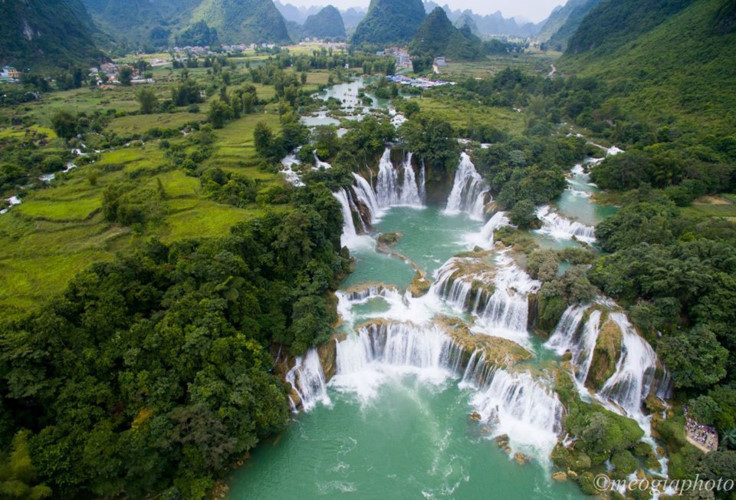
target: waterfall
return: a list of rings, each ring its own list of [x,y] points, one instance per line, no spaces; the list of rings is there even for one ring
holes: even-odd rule
[[[540,281],[534,280],[514,263],[512,259],[504,252],[497,254],[496,271],[494,279],[495,291],[485,303],[478,303],[473,313],[479,317],[473,330],[515,341],[521,345],[526,345],[530,342],[527,329],[529,308],[528,303],[529,294],[538,290],[541,285]]]
[[[315,151],[314,149],[313,154],[315,162],[315,169],[325,168],[326,169],[330,169],[331,165],[328,163],[320,160],[317,154],[317,153],[316,149]]]
[[[422,202],[414,171],[411,162],[412,154],[408,153],[402,163],[402,182],[399,181],[399,171],[394,166],[391,161],[391,150],[387,148],[381,158],[379,164],[379,171],[377,180],[376,195],[379,208],[386,208],[394,206],[422,206]]]
[[[403,304],[404,300],[403,296],[395,287],[379,284],[357,288],[351,291],[337,291],[336,295],[338,299],[337,311],[345,324],[352,325],[354,321],[353,307],[356,305],[364,304],[371,300],[378,298],[384,299],[389,305]],[[384,314],[377,311],[376,315]]]
[[[486,356],[484,351],[476,349],[471,355],[464,371],[460,385],[461,388],[468,388],[487,387],[490,383],[495,372],[495,368],[492,364],[486,363]]]
[[[647,398],[652,386],[657,366],[657,357],[651,346],[639,335],[623,313],[611,313],[610,317],[620,328],[622,335],[622,349],[616,367],[615,373],[608,379],[599,393],[602,398],[612,401],[628,415],[641,423],[645,418],[642,413],[641,407],[643,399]]]
[[[594,351],[600,328],[601,311],[596,309],[590,312],[588,319],[581,329],[581,322],[588,306],[572,305],[566,310],[549,340],[545,343],[546,347],[555,351],[560,356],[567,351],[571,351],[571,361],[573,365],[573,374],[579,393],[585,397],[589,395],[585,385],[593,357]]]
[[[576,336],[586,308],[578,305],[574,305],[568,307],[563,314],[551,336],[545,344],[545,347],[555,351],[558,355],[562,355],[568,350],[572,351],[576,346]]]
[[[338,191],[332,193],[339,202],[341,206],[343,219],[343,232],[341,238],[341,245],[350,247],[356,240],[357,234],[353,219],[352,213],[348,196],[344,188],[342,188]]]
[[[297,157],[298,149],[291,153],[281,160],[282,167],[281,172],[285,177],[287,181],[297,187],[304,186],[304,184],[299,174],[293,170],[294,166],[299,166],[301,163]]]
[[[465,153],[462,153],[460,163],[454,177],[453,187],[448,198],[445,212],[449,214],[466,213],[472,218],[479,220],[483,219],[484,202],[485,196],[488,191],[488,186],[477,171],[469,156]]]
[[[395,322],[370,323],[358,329],[358,335],[352,335],[337,344],[337,373],[330,382],[330,386],[342,392],[355,393],[361,401],[365,402],[375,398],[379,387],[390,377],[411,374],[431,383],[442,383],[456,370],[461,357],[459,348],[438,326],[420,327],[411,323]]]
[[[426,170],[425,165],[423,159],[422,162],[420,171],[419,186],[419,193],[422,204],[426,204]]]
[[[595,241],[595,228],[566,218],[551,210],[550,206],[546,205],[541,207],[537,210],[537,217],[541,220],[543,225],[537,232],[549,235],[557,239],[572,239],[573,237],[581,241],[590,243]]]
[[[332,404],[328,395],[327,396],[325,377],[316,349],[312,348],[307,351],[305,356],[296,358],[294,367],[290,369],[285,378],[286,382],[290,384],[299,397],[304,411],[309,411],[316,406],[317,403]],[[290,397],[292,409],[297,409],[294,402]]]
[[[497,369],[489,375],[490,382],[472,397],[471,404],[480,415],[481,421],[489,423],[493,426],[493,436],[508,435],[511,445],[531,450],[540,457],[547,458],[556,444],[562,429],[561,421],[563,413],[563,407],[556,395],[546,384],[536,379],[528,372],[512,373],[502,369]]]
[[[370,219],[368,222],[371,224],[376,223],[382,214],[379,207],[375,192],[369,182],[357,173],[353,173],[355,181],[353,187],[357,200],[361,202],[366,207],[370,213]]]
[[[492,248],[494,244],[494,232],[498,229],[502,227],[511,225],[509,220],[506,216],[506,212],[500,211],[494,214],[486,223],[479,233],[472,234],[466,237],[466,241],[471,245],[477,246],[481,248],[488,249]]]
[[[484,291],[482,287],[478,287],[474,296],[470,296],[474,282],[492,282],[493,276],[491,272],[480,273],[462,274],[463,264],[475,261],[478,259],[460,258],[455,257],[450,259],[440,268],[435,272],[436,278],[429,291],[443,300],[458,312],[472,312],[475,305]]]
[[[402,164],[403,172],[403,183],[401,188],[400,203],[401,205],[422,206],[422,199],[412,164],[413,153],[409,152],[406,155]]]

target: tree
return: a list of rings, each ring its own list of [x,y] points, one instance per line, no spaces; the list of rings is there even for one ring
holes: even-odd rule
[[[58,136],[68,140],[76,135],[78,126],[77,119],[73,114],[65,110],[59,110],[51,117],[52,127]]]
[[[158,104],[158,99],[154,90],[152,89],[143,87],[139,91],[136,96],[137,99],[140,105],[140,112],[143,114],[150,114],[154,112],[157,108]]]
[[[714,419],[721,409],[717,402],[714,399],[707,395],[701,395],[696,398],[689,400],[688,407],[693,416],[702,424],[710,425],[714,423]]]
[[[728,352],[718,341],[714,333],[706,325],[700,325],[685,332],[674,334],[661,339],[658,346],[659,353],[674,379],[675,387],[688,388],[704,388],[716,383],[726,375],[726,360],[728,356]]]
[[[8,499],[16,498],[21,499],[39,500],[52,496],[52,490],[44,484],[37,484],[37,472],[31,461],[28,439],[30,431],[18,431],[12,439],[12,451],[7,458],[0,455],[0,497]]]
[[[255,148],[258,154],[265,159],[276,160],[278,156],[277,150],[280,149],[272,130],[265,122],[258,122],[255,127],[254,132],[254,142]]]
[[[537,221],[536,208],[533,202],[528,199],[524,199],[515,204],[509,213],[509,217],[511,222],[521,228],[528,228]]]
[[[172,100],[176,106],[187,106],[191,104],[199,103],[203,101],[199,87],[195,81],[185,77],[178,86],[172,88]]]
[[[406,122],[399,128],[398,135],[405,143],[408,150],[413,151],[417,158],[426,162],[441,171],[451,171],[457,166],[458,156],[458,144],[454,137],[454,132],[451,124],[446,120],[438,115],[425,113],[417,113],[413,119]]]
[[[722,438],[722,443],[729,448],[732,449],[736,448],[736,428],[731,428],[724,432]]]
[[[118,77],[120,83],[124,86],[130,86],[132,81],[133,73],[133,69],[129,66],[121,66],[119,70]]]
[[[208,113],[208,119],[214,129],[218,129],[223,127],[226,121],[233,118],[232,108],[225,102],[219,99],[214,99],[211,103]]]

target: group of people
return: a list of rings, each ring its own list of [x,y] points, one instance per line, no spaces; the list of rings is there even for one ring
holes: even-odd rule
[[[689,415],[686,408],[685,410],[686,424],[686,431],[688,436],[695,441],[701,444],[708,449],[714,451],[718,449],[718,436],[717,432],[713,426],[700,424]]]

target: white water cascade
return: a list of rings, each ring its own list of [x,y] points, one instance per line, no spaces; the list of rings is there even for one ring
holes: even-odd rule
[[[329,385],[339,391],[354,393],[363,402],[367,402],[375,397],[380,386],[390,377],[412,374],[424,381],[437,384],[443,382],[453,374],[460,359],[458,347],[436,326],[420,327],[411,323],[399,322],[369,324],[358,329],[358,335],[352,335],[337,344],[337,371]]]
[[[477,303],[473,312],[478,318],[472,330],[494,336],[506,338],[525,346],[529,345],[528,321],[529,309],[528,298],[529,294],[535,292],[541,287],[541,283],[533,279],[513,262],[512,258],[505,252],[500,252],[496,257],[496,270],[494,280],[495,291],[486,303]]]
[[[360,242],[355,226],[350,203],[347,192],[343,188],[338,191],[332,193],[340,204],[343,218],[343,230],[341,238],[341,245],[351,248],[355,247]]]
[[[355,181],[353,187],[357,200],[363,204],[366,207],[370,214],[369,224],[373,224],[377,222],[382,214],[382,212],[379,207],[375,192],[369,182],[357,173],[353,173]]]
[[[537,217],[541,220],[543,225],[537,232],[549,235],[556,239],[576,239],[584,242],[591,243],[595,241],[595,228],[566,218],[553,211],[549,205],[543,205],[537,211]]]
[[[304,186],[304,184],[299,174],[294,171],[294,167],[298,167],[301,163],[297,157],[298,149],[291,153],[281,160],[282,167],[281,172],[285,177],[287,181],[297,187]]]
[[[546,459],[557,441],[561,428],[562,406],[557,397],[544,381],[537,379],[527,372],[511,373],[501,369],[495,369],[485,362],[484,355],[478,351],[474,352],[465,367],[461,366],[463,355],[461,347],[455,343],[437,326],[422,327],[406,322],[381,322],[366,325],[358,329],[358,335],[353,335],[337,344],[337,373],[328,385],[339,391],[355,394],[363,404],[375,398],[381,385],[393,378],[412,375],[424,382],[440,384],[464,372],[461,387],[472,388],[475,392],[471,398],[471,404],[481,416],[482,421],[492,426],[494,436],[508,434],[512,446],[530,450],[542,459]]]
[[[498,229],[505,226],[510,226],[511,224],[505,212],[499,211],[494,214],[485,224],[479,233],[472,233],[465,238],[465,241],[472,246],[477,246],[483,249],[491,249],[494,245],[494,232]]]
[[[482,421],[492,424],[493,436],[508,435],[512,446],[528,450],[545,459],[549,456],[557,442],[562,429],[563,406],[556,395],[549,386],[526,372],[511,373],[501,368],[490,373],[490,382],[484,387],[479,387],[479,391],[471,398],[471,404],[480,415]],[[474,377],[473,373],[468,374],[466,369],[466,376]]]
[[[347,194],[344,188],[332,193],[339,202],[341,206],[343,219],[343,232],[341,242],[343,245],[347,245],[349,241],[357,235]]]
[[[305,411],[309,411],[319,403],[330,405],[331,402],[326,390],[326,385],[325,376],[316,349],[313,348],[307,351],[304,357],[297,357],[295,361],[295,365],[290,369],[285,378],[299,396],[302,407]],[[290,399],[293,412],[297,410],[295,402]]]
[[[376,196],[379,208],[386,208],[396,206],[410,206],[417,207],[422,206],[422,198],[420,195],[420,188],[417,183],[415,174],[411,164],[412,154],[408,153],[402,163],[402,182],[399,181],[399,170],[395,168],[391,161],[391,150],[387,148],[380,159],[376,190]]]
[[[478,220],[483,220],[483,215],[485,196],[488,191],[488,186],[477,171],[469,156],[465,153],[462,153],[460,162],[454,177],[453,186],[447,201],[445,212],[449,214],[466,213],[472,218]]]
[[[606,382],[598,394],[601,398],[613,402],[629,416],[642,424],[646,419],[641,410],[642,402],[648,395],[654,382],[657,365],[657,357],[651,346],[639,335],[623,313],[610,313],[610,319],[616,323],[620,329],[622,334],[621,354],[617,363],[615,372]]]
[[[573,374],[579,393],[585,397],[589,397],[585,384],[593,358],[594,351],[600,328],[601,311],[596,309],[591,311],[585,323],[581,324],[588,306],[572,305],[566,310],[553,333],[545,344],[547,348],[555,351],[558,355],[563,355],[566,351],[571,351],[571,361],[573,365]]]
[[[490,271],[467,274],[461,274],[463,265],[471,263],[474,259],[454,257],[450,259],[435,273],[436,278],[430,289],[431,293],[442,299],[449,305],[459,312],[473,312],[477,307],[484,294],[484,288],[478,286],[473,293],[473,286],[474,282],[489,283],[494,280],[494,274]]]
[[[315,162],[315,169],[325,168],[326,169],[330,169],[331,165],[330,164],[319,159],[316,150],[313,153],[314,158]]]

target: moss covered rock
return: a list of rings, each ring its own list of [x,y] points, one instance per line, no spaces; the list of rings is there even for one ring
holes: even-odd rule
[[[615,371],[617,362],[621,352],[622,337],[622,333],[619,326],[613,320],[609,319],[602,324],[596,343],[591,364],[585,385],[590,388],[597,391],[603,386],[606,380],[612,376]]]
[[[378,243],[389,246],[395,245],[404,234],[400,232],[392,232],[390,233],[383,233],[379,234],[378,239]]]

